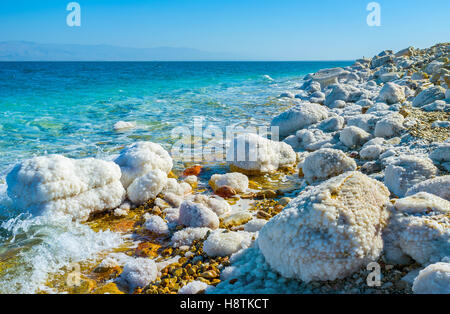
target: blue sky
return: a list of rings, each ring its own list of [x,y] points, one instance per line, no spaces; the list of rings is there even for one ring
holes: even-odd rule
[[[66,22],[68,0],[1,0],[0,5],[0,41],[23,40],[44,43],[99,44],[146,48],[165,46],[194,48],[207,51],[236,53],[247,58],[279,60],[349,60],[364,56],[371,56],[383,49],[399,50],[410,45],[423,48],[439,42],[450,41],[450,0],[389,0],[377,1],[381,6],[381,27],[369,27],[366,22],[368,0],[330,0],[314,1],[292,0],[100,0],[77,0],[81,7],[81,27],[67,27]]]

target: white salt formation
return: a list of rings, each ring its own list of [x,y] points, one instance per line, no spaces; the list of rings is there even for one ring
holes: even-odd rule
[[[412,156],[403,155],[398,157],[391,157],[386,160],[387,166],[385,172],[384,182],[391,192],[400,197],[405,196],[407,190],[416,184],[436,176],[438,170],[428,158],[423,158]]]
[[[450,202],[450,175],[445,175],[447,176],[442,176],[427,180],[416,184],[407,190],[406,196],[410,196],[415,194],[419,192],[427,192],[438,196]]]
[[[223,174],[215,174],[211,177],[209,182],[214,191],[224,186],[228,186],[234,189],[237,193],[242,193],[247,191],[249,183],[248,177],[246,175],[236,172],[231,173]]]
[[[115,131],[121,131],[131,129],[135,127],[137,125],[133,122],[119,121],[115,123],[113,127]]]
[[[446,263],[440,262],[429,266],[422,270],[416,278],[412,288],[414,293],[419,294],[450,294],[450,263]]]
[[[260,173],[268,173],[273,172],[280,168],[285,168],[293,166],[296,161],[296,154],[290,145],[283,142],[278,142],[267,139],[256,134],[251,133],[238,136],[234,141],[233,145],[234,149],[229,151],[227,159],[230,164],[244,171]]]
[[[211,229],[209,228],[186,228],[181,230],[174,233],[171,239],[172,243],[173,246],[177,247],[186,246],[190,246],[194,241],[199,239],[203,239]]]
[[[363,145],[366,142],[371,138],[371,134],[368,133],[362,129],[355,126],[348,126],[341,131],[340,136],[340,141],[346,146],[350,148],[352,148]]]
[[[404,258],[402,255],[407,255],[422,264],[426,264],[438,262],[450,254],[450,202],[431,194],[425,192],[421,192],[412,196],[397,200],[394,205],[392,210],[393,214],[391,220],[384,236],[386,244],[385,252],[390,262],[398,264],[403,264]]]
[[[195,203],[191,201],[184,201],[181,205],[179,215],[179,224],[189,227],[207,227],[213,229],[217,229],[219,226],[219,219],[217,215],[210,209],[204,205],[199,203]]]
[[[149,215],[146,220],[144,224],[144,228],[149,231],[155,234],[160,235],[165,235],[169,234],[169,229],[167,224],[160,216],[154,215]]]
[[[228,256],[242,249],[250,246],[251,242],[251,234],[246,232],[235,232],[224,230],[217,230],[212,232],[204,242],[203,247],[204,252],[209,256],[214,257],[221,257]]]
[[[381,232],[389,214],[384,205],[389,199],[389,192],[383,184],[359,172],[347,172],[305,192],[290,202],[288,206],[279,214],[270,220],[259,233],[258,243],[261,250],[270,266],[285,277],[299,279],[307,282],[315,280],[333,280],[345,277],[357,271],[364,265],[378,258],[383,248],[383,242],[381,236]]]
[[[186,285],[180,288],[180,289],[178,292],[178,294],[198,294],[204,292],[208,286],[207,284],[201,281],[192,281]]]
[[[310,103],[303,103],[291,108],[272,119],[271,125],[274,126],[279,127],[279,136],[284,137],[293,134],[298,130],[302,129],[328,118],[328,112],[327,108],[318,104]]]
[[[114,161],[120,166],[122,173],[121,181],[124,187],[126,188],[136,179],[153,170],[161,170],[167,174],[171,171],[173,164],[172,159],[169,154],[161,145],[150,142],[137,142],[126,147]]]
[[[204,205],[210,209],[219,216],[223,215],[227,213],[231,210],[231,207],[229,203],[222,198],[218,196],[214,195],[215,196],[208,196],[200,194],[199,194],[194,197],[193,201]]]
[[[29,210],[35,214],[70,215],[73,219],[83,221],[87,220],[91,214],[100,212],[118,207],[123,201],[125,197],[125,192],[120,181],[121,171],[115,163],[91,158],[77,160],[58,155],[49,155],[30,159],[17,164],[7,176],[6,181],[8,186],[7,193],[17,207],[25,210]]]
[[[192,191],[192,188],[190,184],[185,182],[181,182],[179,183],[176,179],[172,178],[168,178],[167,181],[166,185],[161,193],[166,195],[170,193],[180,197],[184,197],[184,196]]]
[[[156,279],[158,274],[158,270],[156,264],[153,260],[146,258],[136,258],[131,260],[126,263],[121,274],[118,278],[118,282],[129,287],[130,292],[132,292],[138,287],[143,287],[149,284]]]
[[[141,204],[151,199],[155,199],[159,193],[163,190],[167,183],[167,174],[160,170],[156,169],[149,172],[144,175],[137,178],[131,183],[127,189],[127,193],[128,197],[133,203],[137,204]]]
[[[316,181],[322,181],[341,174],[348,171],[352,171],[356,170],[356,163],[353,159],[346,156],[342,151],[334,149],[324,148],[308,155],[303,162],[302,170],[308,183],[312,183]]]

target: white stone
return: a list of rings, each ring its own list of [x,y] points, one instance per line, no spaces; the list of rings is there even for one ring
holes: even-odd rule
[[[156,169],[156,170],[151,171],[142,176],[135,179],[132,183],[127,189],[127,194],[129,199],[135,204],[141,204],[148,201],[148,200],[155,199],[159,193],[163,190],[167,183],[167,174],[160,170]]]
[[[185,201],[180,205],[179,220],[179,224],[189,227],[207,227],[213,229],[217,229],[219,226],[219,219],[217,215],[210,209],[202,204],[198,203],[194,203],[190,201]]]
[[[450,263],[436,263],[429,266],[422,270],[416,278],[413,285],[412,289],[414,293],[419,294],[441,294],[446,295],[450,294]]]
[[[450,160],[450,143],[445,143],[436,148],[430,155],[430,158],[435,161],[438,162],[449,162]]]
[[[192,281],[187,284],[179,289],[178,294],[191,294],[189,295],[198,294],[203,292],[207,289],[208,285],[205,283],[201,281]]]
[[[120,166],[122,173],[121,181],[124,187],[126,188],[137,178],[144,175],[152,170],[158,169],[167,173],[171,171],[173,164],[172,159],[169,154],[161,145],[150,142],[139,142],[126,147],[114,161]]]
[[[351,158],[346,156],[342,151],[328,148],[324,148],[308,155],[303,162],[302,170],[308,183],[312,183],[316,181],[322,181],[341,174],[348,171],[355,171],[357,166],[355,161]]]
[[[439,86],[434,86],[426,89],[420,93],[416,96],[412,103],[413,107],[422,107],[426,105],[430,104],[437,100],[445,99],[445,90],[443,87]]]
[[[192,191],[192,189],[191,185],[185,182],[181,182],[179,183],[176,179],[172,178],[168,178],[167,181],[166,185],[163,190],[162,194],[166,195],[170,193],[174,194],[180,197],[182,197],[188,194]]]
[[[136,126],[134,122],[131,122],[119,121],[115,123],[113,127],[115,131],[119,131],[131,129],[135,127]]]
[[[84,221],[88,219],[90,215],[120,206],[125,197],[125,192],[120,181],[121,172],[119,167],[112,162],[89,158],[76,160],[59,155],[48,155],[23,161],[15,166],[7,175],[6,182],[8,186],[7,193],[17,207],[31,212],[38,215],[69,215],[74,219]]]
[[[420,181],[407,190],[406,196],[410,196],[415,194],[419,192],[425,192],[433,194],[438,196],[450,202],[450,174],[445,176],[441,176],[431,179],[423,181]]]
[[[160,217],[156,215],[149,215],[146,220],[144,224],[144,228],[149,231],[155,234],[160,235],[165,235],[169,234],[169,229],[167,223]]]
[[[236,232],[230,231],[218,230],[212,232],[204,242],[203,245],[203,249],[206,254],[211,257],[223,257],[228,256],[242,249],[249,247],[251,243],[251,234],[246,232]]]
[[[315,280],[325,281],[346,277],[379,257],[383,246],[381,235],[381,226],[387,221],[388,213],[384,205],[389,199],[389,192],[383,184],[359,172],[348,172],[331,179],[301,194],[295,199],[279,214],[270,220],[259,233],[258,244],[268,264],[279,273],[285,277],[299,279],[307,282]]]
[[[211,229],[209,228],[186,228],[181,230],[174,233],[171,239],[171,242],[174,247],[190,246],[196,240],[203,239]]]
[[[234,189],[237,193],[242,193],[247,191],[249,183],[249,180],[247,176],[243,174],[236,172],[231,173],[221,174],[214,174],[210,179],[210,184],[214,191],[224,186],[228,186]]]
[[[400,134],[400,132],[404,130],[403,124],[404,122],[404,118],[401,114],[395,113],[393,113],[384,118],[377,122],[375,129],[375,133],[374,134],[376,137],[389,138],[396,136]]]
[[[157,278],[158,270],[156,265],[154,261],[150,259],[146,258],[136,258],[126,263],[121,274],[119,278],[119,282],[129,286],[130,292],[134,291],[138,287],[144,287],[149,284]]]
[[[405,196],[407,190],[416,184],[436,176],[437,172],[437,168],[433,164],[428,158],[422,158],[414,156],[401,155],[397,157],[390,157],[386,160],[387,166],[385,172],[384,182],[391,192],[400,197]]]
[[[327,108],[318,104],[308,103],[303,103],[293,107],[273,118],[271,125],[279,128],[279,134],[282,138],[295,133],[296,131],[307,127],[328,118],[328,112]]]
[[[249,232],[257,232],[261,230],[267,222],[267,220],[263,219],[257,219],[255,218],[248,222],[244,225],[244,231]]]
[[[371,134],[368,133],[362,129],[359,128],[354,126],[348,126],[341,131],[340,136],[340,141],[346,146],[350,148],[357,147],[355,146],[360,146],[366,142],[371,138]]]
[[[360,154],[361,158],[365,160],[374,160],[378,159],[381,154],[384,150],[384,149],[382,146],[378,145],[366,145],[361,149]]]
[[[388,104],[393,104],[397,103],[402,102],[405,100],[405,95],[404,88],[394,83],[390,82],[384,85],[380,92],[379,97],[378,95],[377,101],[384,102]]]
[[[231,210],[231,206],[230,205],[227,201],[220,197],[215,195],[216,196],[208,196],[200,194],[199,194],[195,196],[193,201],[197,203],[200,203],[204,205],[210,209],[219,216],[221,216],[227,213]]]
[[[277,169],[291,167],[296,163],[296,154],[290,145],[283,142],[272,141],[253,133],[239,135],[234,141],[233,145],[234,149],[229,150],[227,156],[227,161],[232,165],[240,169],[251,172],[264,173],[268,173],[275,172]]]

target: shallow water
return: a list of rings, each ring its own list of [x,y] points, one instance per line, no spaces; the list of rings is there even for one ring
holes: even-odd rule
[[[71,262],[89,259],[99,252],[110,249],[120,244],[122,240],[116,233],[95,233],[86,226],[63,219],[48,217],[32,217],[22,210],[13,208],[6,194],[5,176],[14,164],[23,159],[38,155],[57,153],[79,158],[89,156],[108,158],[124,145],[140,140],[149,140],[163,144],[168,150],[175,139],[171,138],[171,131],[178,126],[192,127],[194,117],[202,117],[204,125],[213,125],[222,128],[228,125],[269,125],[271,115],[283,109],[276,97],[281,93],[301,85],[303,76],[323,68],[349,65],[350,62],[138,62],[24,63],[9,63],[0,63],[0,292],[35,292],[39,290],[48,272],[54,272]],[[125,132],[114,132],[113,124],[119,120],[136,122],[136,128]]]

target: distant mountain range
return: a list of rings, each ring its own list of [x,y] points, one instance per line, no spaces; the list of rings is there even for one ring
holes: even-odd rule
[[[41,44],[32,42],[18,41],[9,41],[5,42],[0,42],[0,61],[198,61],[202,60],[206,61],[217,60],[243,60],[242,56],[235,55],[227,53],[216,53],[187,48],[160,47],[156,48],[133,48],[104,45],[84,45],[62,44]]]

